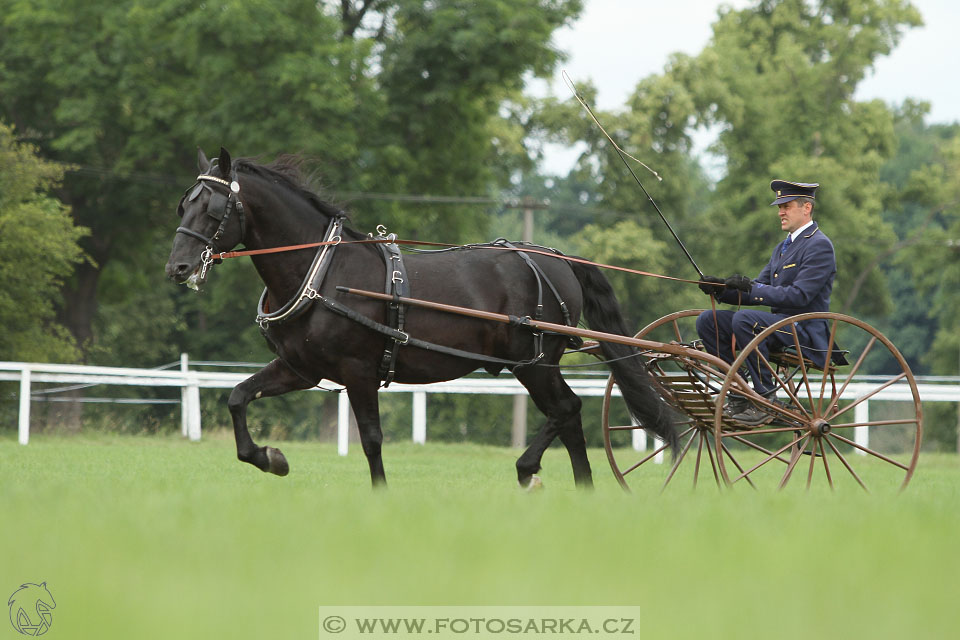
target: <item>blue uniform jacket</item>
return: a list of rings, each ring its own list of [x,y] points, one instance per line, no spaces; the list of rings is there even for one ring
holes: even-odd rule
[[[836,272],[835,252],[831,241],[814,222],[784,251],[782,242],[776,246],[768,263],[754,281],[751,291],[746,295],[736,290],[725,290],[720,297],[721,302],[733,304],[770,306],[773,313],[787,316],[811,312],[829,311],[830,297]],[[812,349],[825,352],[829,340],[828,325],[827,321],[809,321],[802,324]],[[822,365],[823,358],[811,353],[814,360]],[[839,353],[834,353],[834,360],[843,360]]]

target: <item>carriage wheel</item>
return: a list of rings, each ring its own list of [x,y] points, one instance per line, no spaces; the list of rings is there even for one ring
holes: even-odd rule
[[[665,456],[666,444],[656,439],[651,451],[636,450],[637,440],[645,439],[646,435],[638,425],[632,423],[621,399],[613,394],[615,383],[612,375],[608,379],[603,400],[602,425],[605,450],[613,473],[622,487],[629,491],[628,478],[641,478],[655,463],[662,462],[669,466],[663,488],[679,477],[691,478],[695,486],[702,476],[712,478],[719,486],[720,476],[713,445],[713,401],[709,388],[718,389],[724,378],[724,373],[704,366],[699,361],[662,354],[647,354],[648,366],[666,396],[675,401],[680,398],[685,404],[683,409],[690,417],[689,423],[680,426],[680,448],[673,460]],[[686,310],[667,315],[646,326],[636,334],[636,338],[669,343],[691,344],[697,337],[695,322],[702,310]],[[682,473],[678,473],[685,459],[694,460],[691,470],[689,463]]]
[[[719,471],[728,486],[748,481],[776,481],[782,489],[794,475],[803,476],[808,489],[816,478],[833,488],[849,483],[864,488],[897,485],[902,489],[909,483],[917,463],[922,435],[922,408],[915,379],[904,357],[884,335],[864,322],[845,315],[823,312],[798,315],[778,322],[757,335],[738,355],[719,393],[714,419],[715,447],[735,451],[745,464],[736,468],[719,458]],[[756,359],[761,370],[772,373],[779,403],[771,403],[754,393],[749,402],[767,411],[773,419],[767,424],[751,427],[723,420],[722,406],[747,358]],[[829,366],[818,366],[810,359],[821,360],[820,355],[805,351],[806,358],[796,357],[801,348],[796,321],[826,321],[829,337],[826,353]],[[787,338],[788,347],[765,358],[758,348],[762,341],[776,331]],[[880,391],[894,390],[898,401],[878,403]],[[872,398],[880,411],[867,408]]]

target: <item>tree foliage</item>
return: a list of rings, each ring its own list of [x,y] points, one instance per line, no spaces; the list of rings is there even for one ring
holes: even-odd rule
[[[895,152],[894,113],[879,101],[858,102],[853,98],[856,87],[877,58],[890,52],[906,28],[920,24],[920,16],[909,3],[895,0],[823,0],[813,3],[796,0],[765,0],[743,10],[721,9],[708,45],[697,56],[673,55],[663,73],[640,80],[624,112],[602,114],[601,120],[618,144],[656,168],[665,178],[659,183],[639,168],[650,191],[707,273],[758,273],[781,234],[770,200],[769,182],[773,177],[820,182],[816,216],[837,247],[839,273],[834,298],[840,305],[848,297],[854,275],[863,271],[880,249],[895,242],[896,234],[881,218],[885,191],[879,170]],[[657,237],[672,240],[598,128],[583,115],[580,129],[568,125],[560,131],[567,139],[585,141],[589,148],[577,171],[591,174],[604,203],[618,210],[639,212],[630,221]],[[699,166],[691,162],[693,133],[703,126],[719,132],[712,151],[724,160],[725,171],[712,189]],[[890,301],[879,275],[870,273],[865,286],[870,295],[859,297],[856,312],[877,313],[890,309]],[[672,273],[691,273],[680,251]]]
[[[195,147],[228,146],[236,155],[255,156],[299,151],[313,158],[324,183],[339,192],[431,193],[452,195],[494,193],[505,174],[494,167],[516,162],[516,153],[504,153],[490,132],[510,133],[500,126],[499,103],[519,90],[527,73],[546,74],[560,56],[550,42],[551,32],[580,11],[580,0],[438,0],[428,3],[411,0],[346,0],[342,2],[217,0],[210,2],[120,0],[0,0],[0,117],[7,117],[48,157],[81,167],[67,176],[61,193],[77,221],[93,230],[83,247],[93,257],[66,289],[65,322],[91,354],[108,359],[127,348],[111,338],[125,332],[111,323],[144,310],[146,291],[157,290],[157,314],[140,314],[161,341],[170,339],[171,305],[191,304],[159,291],[159,276],[128,276],[163,268],[153,245],[168,245],[177,197],[190,179]],[[382,223],[409,237],[428,227],[434,240],[474,240],[487,221],[484,209],[460,207],[444,211],[378,200],[353,205],[354,220],[362,228]],[[207,307],[206,316],[224,320],[218,345],[230,344],[226,336],[250,329],[224,308]],[[198,327],[187,324],[179,340],[181,349],[192,346],[186,333]],[[142,348],[141,357],[162,352],[160,343]]]
[[[85,230],[73,224],[67,208],[49,192],[61,181],[64,167],[41,159],[33,146],[18,142],[11,128],[0,122],[0,283],[0,327],[0,360],[10,360],[72,362],[79,356],[75,344],[67,331],[55,321],[54,301],[58,298],[58,288],[83,256],[78,244]]]
[[[716,147],[726,160],[727,173],[717,186],[717,206],[734,214],[727,238],[753,256],[750,273],[757,272],[780,233],[769,207],[769,180],[776,177],[821,183],[815,215],[837,248],[838,274],[834,297],[841,304],[848,294],[852,276],[868,264],[879,247],[894,241],[896,235],[881,219],[883,189],[879,171],[895,150],[892,111],[879,101],[857,102],[853,96],[857,85],[879,56],[888,54],[901,38],[904,29],[921,24],[918,12],[907,2],[896,0],[822,0],[816,3],[787,0],[761,2],[751,9],[721,12],[710,44],[695,59],[678,58],[668,72],[678,74],[696,97],[698,122],[721,127]],[[873,279],[857,311],[875,313],[890,307],[880,280]]]

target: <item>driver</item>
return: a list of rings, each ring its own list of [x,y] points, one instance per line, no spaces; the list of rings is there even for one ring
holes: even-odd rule
[[[834,246],[812,218],[818,184],[773,180],[770,186],[777,196],[771,204],[777,206],[781,228],[788,236],[774,248],[768,263],[754,280],[737,273],[725,279],[704,275],[699,286],[704,293],[715,296],[718,301],[738,305],[770,306],[770,310],[748,309],[705,311],[697,318],[697,330],[706,351],[732,364],[736,356],[736,350],[744,347],[761,331],[782,319],[801,313],[828,311],[836,269]],[[829,340],[827,321],[812,319],[796,326],[804,356],[823,367]],[[768,424],[775,416],[763,407],[755,405],[742,396],[731,395],[723,410],[725,415],[748,426]],[[777,390],[770,370],[758,356],[747,358],[746,367],[755,391],[775,403]],[[759,346],[758,352],[768,359],[770,349],[793,344],[793,333],[776,331]]]

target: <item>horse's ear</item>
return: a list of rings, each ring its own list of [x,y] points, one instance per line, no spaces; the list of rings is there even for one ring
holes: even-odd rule
[[[198,149],[198,168],[201,174],[204,174],[208,172],[210,168],[210,162],[203,151],[199,146]]]
[[[221,146],[218,164],[220,171],[224,178],[228,178],[232,169],[232,161],[229,152],[223,147]]]

